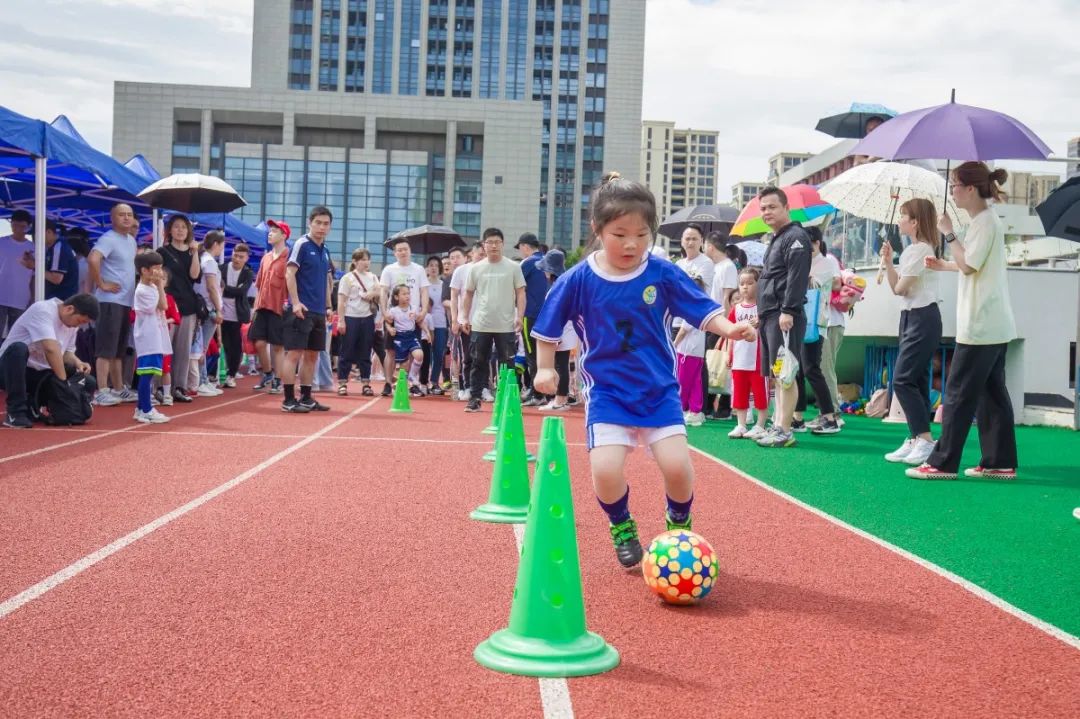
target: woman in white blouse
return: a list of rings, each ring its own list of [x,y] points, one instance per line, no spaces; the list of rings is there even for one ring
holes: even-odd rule
[[[934,450],[923,465],[907,470],[908,476],[918,479],[954,479],[957,475],[964,443],[974,418],[977,422],[982,457],[978,466],[964,470],[965,477],[1011,479],[1016,475],[1017,455],[1012,404],[1006,385],[1006,355],[1008,343],[1017,336],[1007,283],[1004,227],[986,201],[1002,199],[1003,195],[1000,186],[1007,178],[1007,172],[1000,168],[991,171],[983,162],[965,162],[953,171],[951,192],[956,205],[970,214],[972,221],[962,242],[954,236],[951,220],[944,214],[937,224],[951,250],[953,261],[926,257],[925,265],[935,271],[959,271],[956,346],[945,389],[941,435]]]
[[[893,392],[904,412],[910,435],[897,450],[884,456],[889,462],[904,462],[917,466],[923,464],[933,451],[935,444],[931,431],[930,387],[928,366],[934,353],[940,346],[942,322],[939,306],[938,278],[933,270],[927,267],[926,260],[934,257],[941,238],[936,228],[937,214],[933,203],[925,199],[912,199],[901,205],[898,226],[901,234],[911,238],[911,243],[900,256],[899,268],[893,265],[891,244],[883,244],[883,255],[889,284],[894,294],[901,298],[902,308],[898,335],[899,351],[893,374]]]

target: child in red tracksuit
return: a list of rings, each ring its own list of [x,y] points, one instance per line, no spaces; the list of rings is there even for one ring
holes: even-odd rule
[[[757,439],[764,436],[769,397],[764,377],[760,371],[760,356],[758,342],[757,338],[753,341],[734,340],[731,347],[732,405],[738,420],[737,426],[729,434],[729,438],[740,438]],[[759,273],[756,269],[746,268],[741,271],[739,277],[739,288],[740,300],[733,308],[728,319],[733,322],[749,322],[755,329],[758,324],[758,316],[756,298]],[[751,429],[746,426],[750,398],[752,394],[756,413],[756,423]]]

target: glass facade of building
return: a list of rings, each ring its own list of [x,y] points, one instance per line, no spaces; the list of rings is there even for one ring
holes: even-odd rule
[[[525,98],[526,86],[526,77],[527,43],[529,24],[529,0],[508,0],[508,27],[504,97],[511,100],[520,100]]]
[[[454,22],[453,59],[451,79],[451,96],[456,97],[472,97],[475,14],[475,0],[455,0],[454,13]]]
[[[480,68],[478,82],[478,91],[479,97],[487,99],[497,99],[499,95],[500,65],[500,45],[502,10],[502,0],[482,0],[482,9],[480,51]]]
[[[446,86],[446,66],[448,54],[448,34],[449,0],[430,0],[428,25],[425,92],[427,96],[441,96],[445,94]]]
[[[292,0],[290,23],[290,35],[288,77],[288,89],[310,90],[311,86],[312,56],[313,42],[314,0]]]
[[[609,0],[591,0],[587,33],[585,98],[582,158],[582,194],[580,201],[581,237],[583,244],[590,235],[587,206],[591,189],[599,183],[603,172],[607,73]]]
[[[398,95],[417,95],[419,91],[420,22],[421,18],[421,0],[401,0],[401,10],[399,48],[399,60]]]
[[[336,91],[338,86],[339,62],[339,43],[341,27],[341,0],[322,0],[320,19],[319,84],[319,90],[328,91]]]
[[[395,4],[394,0],[372,0],[375,4],[375,14],[373,31],[374,51],[372,74],[372,86],[371,91],[375,93],[388,94],[392,92],[392,78],[394,39],[393,35]]]
[[[393,233],[428,222],[430,170],[427,165],[345,162],[242,157],[224,157],[224,178],[244,196],[249,204],[234,213],[253,226],[267,218],[282,219],[292,225],[294,238],[300,236],[307,226],[306,216],[310,208],[322,204],[330,209],[334,219],[326,244],[336,264],[344,268],[353,250],[363,247],[370,251],[375,262],[385,263],[393,256],[382,244]],[[467,184],[460,191],[466,201],[472,198]]]
[[[345,92],[364,92],[367,37],[367,20],[368,4],[367,0],[348,0],[344,88]]]

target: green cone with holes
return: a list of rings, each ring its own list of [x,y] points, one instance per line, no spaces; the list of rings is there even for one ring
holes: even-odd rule
[[[412,413],[406,371],[401,369],[398,376],[395,387],[391,407],[389,411],[392,413]]]
[[[516,409],[516,414],[520,418],[516,421],[521,421],[522,409],[520,397],[518,393],[513,370],[508,370],[505,378],[506,390],[496,397],[497,414],[499,426],[504,426],[508,412],[508,408],[512,403]],[[496,446],[482,456],[484,461],[492,462],[496,461],[498,437],[496,437]],[[536,461],[536,456],[526,450],[525,455],[527,461],[531,463]],[[504,383],[499,383],[501,388]]]
[[[543,423],[539,454],[508,627],[496,632],[476,648],[473,655],[482,666],[507,673],[540,677],[569,677],[602,673],[619,665],[619,653],[597,634],[587,631],[586,626],[563,419],[549,416]]]
[[[506,389],[508,385],[508,368],[504,366],[500,366],[496,391],[495,400],[491,417],[491,422],[487,427],[482,430],[482,434],[497,434],[501,420],[503,403],[506,393]]]
[[[502,523],[525,523],[530,495],[527,453],[520,401],[513,402],[517,393],[509,389],[503,395],[504,410],[494,451],[494,464],[488,501],[473,511],[469,517],[482,521]]]

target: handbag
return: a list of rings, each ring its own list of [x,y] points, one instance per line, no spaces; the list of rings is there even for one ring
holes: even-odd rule
[[[820,316],[821,292],[818,288],[807,290],[804,306],[804,312],[807,320],[804,336],[804,343],[811,344],[818,342],[821,337],[819,324]]]
[[[708,378],[709,392],[713,394],[727,393],[728,387],[731,375],[729,342],[725,339],[721,345],[720,349],[710,349],[706,351],[706,364],[708,372]]]
[[[200,294],[196,293],[195,297],[196,299],[196,306],[195,315],[200,322],[204,321],[210,318],[210,311],[205,298]]]

